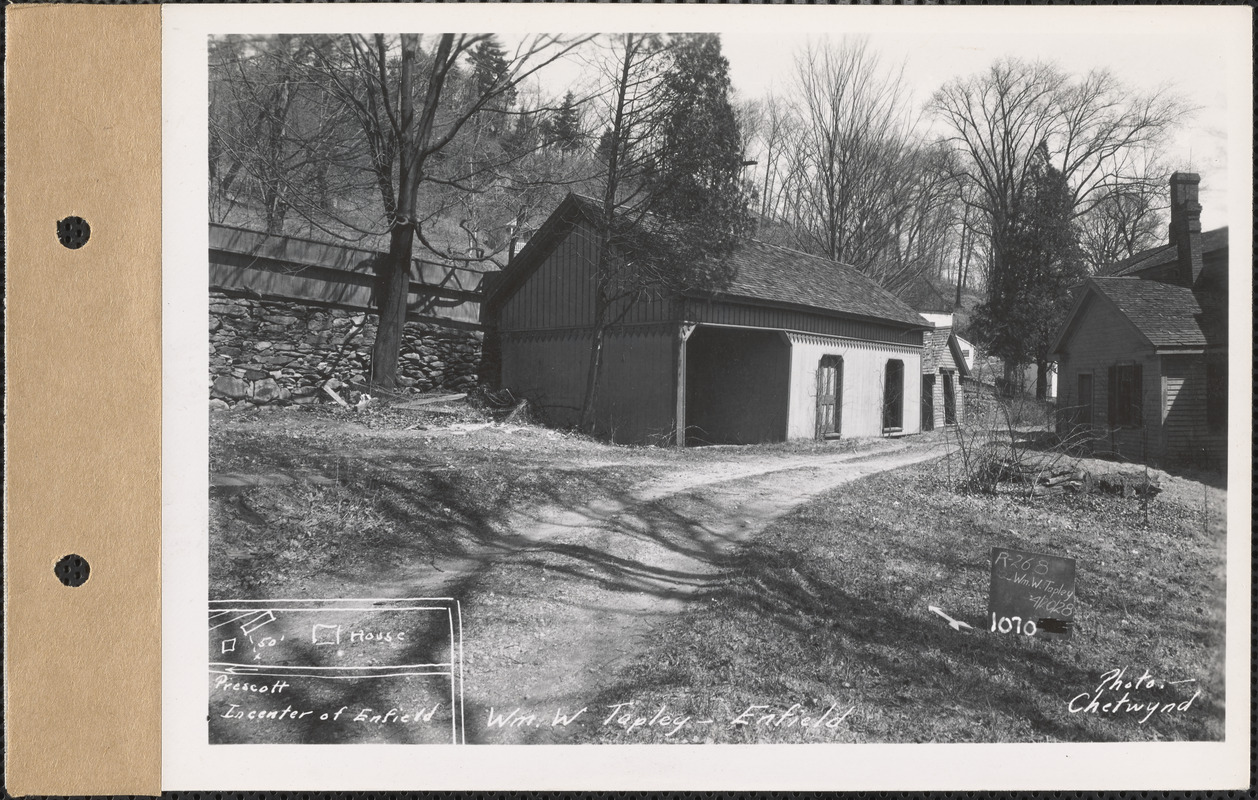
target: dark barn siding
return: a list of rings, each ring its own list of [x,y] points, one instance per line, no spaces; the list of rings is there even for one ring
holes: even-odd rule
[[[499,316],[498,327],[501,331],[546,330],[592,327],[595,320],[595,294],[594,269],[597,258],[597,240],[588,223],[581,222],[556,246],[554,250],[505,303]],[[670,307],[662,300],[639,300],[625,313],[626,300],[612,306],[609,317],[624,325],[631,325],[665,321]]]
[[[596,404],[597,432],[618,442],[665,443],[673,432],[675,375],[673,353],[677,332],[660,326],[639,326],[617,329],[608,334],[604,347],[604,368]],[[578,425],[586,384],[590,350],[590,333],[570,330],[545,333],[509,333],[501,335],[503,384],[519,398],[528,399],[548,424],[565,428]]]

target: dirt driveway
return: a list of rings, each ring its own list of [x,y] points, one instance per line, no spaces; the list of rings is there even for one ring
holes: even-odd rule
[[[554,725],[555,713],[570,714],[588,706],[631,658],[648,647],[652,633],[686,610],[687,604],[700,601],[730,563],[739,542],[818,493],[861,477],[944,455],[945,443],[886,441],[859,453],[817,454],[750,460],[731,450],[730,459],[676,466],[614,499],[603,499],[582,508],[546,508],[515,520],[512,533],[482,551],[457,559],[441,560],[420,575],[400,564],[371,588],[374,596],[449,596],[460,600],[463,609],[466,738],[469,743],[554,743],[567,741],[580,726]],[[590,707],[588,717],[606,711]]]

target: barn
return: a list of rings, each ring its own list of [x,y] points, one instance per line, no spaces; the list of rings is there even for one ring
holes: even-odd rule
[[[736,277],[720,292],[657,297],[620,310],[621,321],[606,334],[604,364],[595,406],[596,432],[622,443],[673,444],[744,444],[815,438],[891,436],[919,433],[923,334],[930,325],[901,301],[849,266],[749,239],[732,257]],[[587,375],[594,320],[594,269],[598,244],[595,202],[571,193],[488,288],[483,305],[487,344],[499,366],[501,385],[532,404],[551,425],[566,426],[578,423]]]
[[[1052,347],[1060,369],[1058,430],[1084,442],[1092,451],[1146,463],[1188,463],[1217,468],[1225,466],[1227,446],[1227,318],[1228,228],[1201,232],[1197,174],[1177,173],[1171,177],[1171,220],[1168,243],[1133,255],[1084,284]]]

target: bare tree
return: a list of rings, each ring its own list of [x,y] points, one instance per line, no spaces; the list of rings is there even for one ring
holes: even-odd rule
[[[906,134],[911,125],[910,112],[899,74],[882,71],[879,60],[864,41],[847,40],[838,45],[809,43],[796,60],[796,113],[803,127],[795,156],[800,163],[794,182],[793,225],[810,249],[868,271],[888,244],[891,236],[888,223],[903,196],[904,164],[911,150]]]
[[[619,251],[615,227],[620,220],[623,231],[641,224],[651,210],[645,178],[651,167],[654,146],[658,141],[666,101],[661,90],[667,63],[666,41],[660,35],[628,33],[609,37],[596,64],[603,74],[606,124],[598,145],[598,158],[605,164],[599,218],[599,241],[594,269],[594,324],[580,426],[588,432],[594,429],[597,388],[601,373],[606,333],[654,285],[650,260],[629,258]]]
[[[889,206],[886,219],[889,234],[885,248],[866,268],[865,272],[886,288],[896,291],[925,276],[943,277],[952,253],[957,249],[955,219],[960,209],[956,183],[952,175],[952,154],[948,148],[937,143],[931,146],[915,148],[908,153],[900,165],[900,183],[895,194],[896,202]]]
[[[487,146],[490,137],[499,143],[548,110],[540,106],[520,114],[515,104],[521,84],[593,37],[524,36],[510,53],[501,49],[491,35],[443,34],[424,42],[419,35],[330,36],[277,37],[223,49],[225,56],[211,70],[223,83],[219,96],[235,100],[236,113],[213,114],[214,120],[229,120],[216,137],[212,121],[212,159],[225,170],[216,183],[227,194],[236,174],[256,162],[262,179],[268,231],[281,232],[284,214],[294,212],[329,236],[344,238],[387,238],[388,254],[377,262],[374,300],[380,321],[372,355],[371,385],[387,390],[396,386],[397,358],[406,315],[414,242],[448,261],[483,264],[507,246],[508,235],[487,246],[482,204],[463,202],[468,194],[487,194],[514,177],[509,168],[529,152],[529,147]],[[516,206],[502,223],[503,232],[521,214]],[[430,239],[432,225],[446,228],[439,240]],[[246,75],[246,58],[263,66]],[[329,175],[343,177],[342,185],[330,187]]]
[[[760,210],[767,223],[761,230],[765,238],[852,265],[895,292],[922,275],[941,275],[957,241],[952,219],[960,213],[947,149],[934,144],[919,144],[916,115],[898,69],[885,68],[863,39],[811,42],[796,56],[796,69],[788,100],[771,96],[765,104],[760,134],[755,140],[759,157]]]
[[[288,36],[261,37],[228,36],[210,42],[210,77],[209,154],[211,218],[221,223],[244,217],[259,217],[268,233],[283,234],[291,217],[327,216],[338,198],[352,196],[359,187],[357,148],[353,145],[353,119],[339,103],[331,103],[318,85],[310,82],[307,70],[318,44],[308,37]]]
[[[1016,286],[1022,280],[1017,271],[1031,268],[1010,255],[1017,230],[1029,223],[1022,217],[1037,175],[1048,169],[1060,175],[1070,222],[1087,215],[1147,179],[1141,168],[1190,110],[1166,88],[1143,94],[1122,86],[1107,70],[1095,70],[1076,78],[1051,64],[1004,58],[984,72],[948,82],[933,97],[930,108],[950,129],[949,137],[959,153],[957,177],[969,190],[963,195],[985,228],[988,299],[983,306],[996,320],[1007,313],[1001,306],[1008,291],[994,297],[990,288]],[[1035,347],[1016,345],[1016,331],[1002,338],[1005,352],[1028,352]]]
[[[1167,133],[1189,112],[1182,102],[1165,89],[1143,94],[1124,87],[1108,71],[1096,70],[1076,79],[1050,64],[1009,59],[997,61],[984,73],[950,81],[933,96],[930,108],[950,129],[949,138],[960,154],[956,175],[974,191],[966,193],[966,202],[986,219],[992,269],[1005,268],[1005,241],[1025,195],[1037,150],[1045,145],[1053,166],[1061,172],[1068,184],[1075,216],[1084,215],[1111,195],[1113,188],[1144,179],[1137,168],[1147,154],[1160,147]]]
[[[1164,241],[1164,222],[1167,205],[1165,189],[1169,171],[1154,160],[1143,165],[1136,174],[1126,180],[1114,178],[1103,184],[1097,194],[1098,200],[1077,219],[1081,247],[1090,270],[1098,274],[1115,263]]]
[[[772,93],[758,103],[754,129],[747,132],[747,149],[749,157],[754,157],[758,200],[757,209],[762,219],[771,221],[785,218],[787,211],[787,198],[792,186],[797,183],[797,172],[805,162],[797,156],[802,125],[791,103],[778,94]]]

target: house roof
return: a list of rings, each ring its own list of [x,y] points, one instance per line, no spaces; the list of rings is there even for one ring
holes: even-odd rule
[[[924,351],[922,357],[923,371],[933,371],[941,367],[946,368],[949,361],[948,356],[962,378],[970,377],[971,372],[962,352],[960,343],[952,327],[941,327],[928,330],[924,336]]]
[[[1088,295],[1095,293],[1105,298],[1120,313],[1157,349],[1198,349],[1226,343],[1226,309],[1208,296],[1197,294],[1185,287],[1133,277],[1093,277],[1085,285],[1085,289],[1052,348],[1059,351],[1076,319],[1086,308]]]
[[[735,274],[729,285],[714,293],[715,297],[778,303],[866,318],[917,328],[930,327],[928,323],[904,302],[849,265],[747,238],[730,257]],[[496,281],[493,290],[498,302],[521,284],[581,216],[593,223],[601,212],[600,204],[591,198],[570,193],[522,250],[501,281]]]
[[[948,314],[954,312],[954,305],[945,299],[937,287],[928,279],[924,276],[920,276],[895,293],[896,295],[914,310],[920,313],[927,313]]]
[[[1132,275],[1150,269],[1174,263],[1178,258],[1176,245],[1164,244],[1135,254],[1108,267],[1105,272],[1106,277],[1115,277]],[[1203,255],[1228,248],[1228,228],[1225,226],[1201,233],[1201,243]]]

